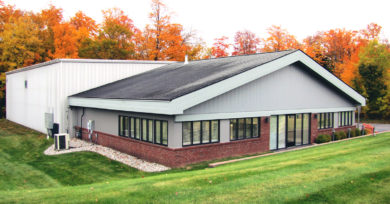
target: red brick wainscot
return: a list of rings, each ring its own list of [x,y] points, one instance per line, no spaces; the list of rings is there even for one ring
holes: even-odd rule
[[[138,158],[153,162],[159,163],[171,167],[181,167],[189,164],[235,156],[248,155],[269,151],[269,134],[270,128],[269,119],[266,121],[265,117],[261,119],[261,134],[259,138],[248,139],[223,143],[206,144],[174,149],[164,146],[154,144],[129,138],[122,137],[105,133],[104,132],[94,131],[92,138],[93,142],[103,146],[106,146],[114,149],[137,157]],[[82,140],[89,141],[87,129],[83,128]],[[95,134],[96,132],[98,134],[97,141]]]
[[[334,128],[335,129],[336,132],[343,131],[347,134],[348,134],[348,129],[354,130],[357,127],[355,126],[344,126],[342,127]],[[323,134],[330,135],[332,134],[332,130],[333,128],[329,128],[325,129],[322,129],[318,130],[318,135],[319,135]]]
[[[322,129],[318,129],[318,120],[315,113],[313,114],[311,114],[311,142],[312,144],[315,143],[315,139],[316,139],[318,135],[326,134],[331,136],[333,128]],[[357,127],[355,126],[344,126],[342,127],[334,128],[336,132],[343,131],[346,133],[348,133],[348,129],[354,130]]]

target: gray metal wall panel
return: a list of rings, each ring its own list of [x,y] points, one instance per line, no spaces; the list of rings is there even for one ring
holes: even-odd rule
[[[136,117],[150,119],[160,120],[164,120],[168,121],[168,147],[174,148],[181,147],[181,123],[175,123],[172,116],[159,115],[124,112],[108,110],[95,109],[85,108],[84,116],[82,120],[83,124],[83,128],[86,128],[89,120],[95,120],[95,130],[113,135],[118,135],[118,116],[120,115]],[[73,127],[81,125],[82,108],[74,108],[73,114],[75,114],[77,118],[72,126]],[[74,131],[73,132],[72,136],[75,136]]]
[[[187,110],[183,113],[188,115],[195,114],[225,113],[282,110],[320,108],[326,108],[353,107],[353,104],[326,85],[307,73],[298,65],[293,64],[250,83],[233,90]]]

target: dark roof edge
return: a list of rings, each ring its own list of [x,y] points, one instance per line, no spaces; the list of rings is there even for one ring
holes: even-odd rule
[[[169,64],[178,62],[176,61],[162,61],[142,60],[118,60],[98,59],[56,59],[45,62],[36,64],[21,68],[6,72],[6,75],[8,75],[26,71],[46,66],[58,63],[106,63],[127,64]]]

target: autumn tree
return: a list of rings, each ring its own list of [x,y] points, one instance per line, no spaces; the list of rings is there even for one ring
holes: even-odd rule
[[[62,12],[63,12],[61,8],[58,8],[53,5],[50,5],[48,9],[43,9],[40,13],[36,14],[34,14],[31,16],[36,24],[38,25],[39,31],[39,35],[38,33],[39,38],[43,43],[42,45],[43,51],[41,55],[43,61],[47,61],[53,59],[54,57],[55,49],[54,42],[55,40],[53,28],[62,22],[63,17]]]
[[[233,55],[239,55],[252,54],[257,52],[259,47],[260,41],[260,39],[252,32],[248,30],[243,30],[245,31],[240,31],[236,32],[234,39],[234,44],[233,46],[234,50],[232,54]]]
[[[97,35],[98,27],[95,20],[94,20],[86,15],[81,11],[78,11],[75,15],[75,16],[71,18],[69,23],[76,31],[77,37],[77,41],[79,45],[80,46],[83,41],[89,38],[94,39],[95,39]]]
[[[215,38],[214,41],[213,45],[211,49],[211,54],[212,56],[217,58],[220,57],[225,57],[229,55],[228,50],[230,46],[231,45],[227,42],[229,37],[223,36],[219,38]]]
[[[284,50],[293,49],[300,49],[300,44],[293,35],[289,34],[287,30],[280,27],[281,26],[272,25],[271,27],[267,29],[267,30],[269,37],[263,40],[264,45],[261,51],[266,52],[271,52]]]
[[[4,31],[4,27],[9,21],[11,17],[14,19],[18,18],[19,17],[23,16],[23,12],[20,10],[15,8],[15,6],[9,5],[4,4],[4,2],[0,0],[0,32],[2,32]]]
[[[66,22],[64,23],[58,24],[54,26],[53,25],[54,45],[54,53],[50,55],[50,57],[55,58],[78,58],[78,47],[79,47],[77,31],[70,23]]]
[[[83,58],[91,58],[114,59],[134,59],[135,52],[134,45],[134,33],[139,32],[137,28],[134,25],[132,20],[121,10],[117,8],[114,8],[103,11],[104,19],[102,27],[96,40],[92,39],[88,39],[82,42],[79,52],[79,56]]]
[[[174,24],[170,22],[170,16],[167,9],[166,5],[159,0],[152,0],[151,6],[152,12],[148,15],[152,22],[152,24],[146,26],[144,33],[145,45],[147,59],[152,60],[174,60],[181,61],[183,60],[188,48],[184,34],[184,30],[181,24]]]
[[[361,82],[362,82],[364,93],[363,93],[367,98],[367,109],[366,107],[367,115],[371,118],[380,118],[386,114],[389,115],[390,109],[388,102],[389,102],[390,96],[386,97],[388,93],[389,78],[388,73],[390,69],[390,53],[386,45],[380,44],[377,40],[373,40],[361,51],[360,58],[358,68]]]
[[[6,71],[8,71],[25,66],[31,65],[38,62],[41,62],[42,45],[43,43],[41,39],[39,39],[39,28],[32,19],[30,14],[26,14],[25,16],[14,19],[11,18],[10,22],[4,26],[4,30],[1,34],[1,40],[0,46],[2,50],[1,56],[1,60],[6,68]]]

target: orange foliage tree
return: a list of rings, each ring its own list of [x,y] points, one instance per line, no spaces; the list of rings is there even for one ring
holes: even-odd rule
[[[289,34],[286,29],[282,29],[280,26],[272,25],[271,27],[267,29],[267,31],[269,35],[269,37],[265,39],[263,39],[264,45],[261,51],[266,52],[271,52],[284,50],[293,49],[300,49],[300,44],[293,35]]]
[[[257,52],[259,47],[260,41],[260,39],[252,32],[248,30],[243,30],[245,31],[240,31],[236,32],[234,39],[234,50],[232,54],[233,55],[239,55],[252,54]]]
[[[229,55],[228,50],[230,46],[230,44],[226,42],[228,39],[228,37],[224,36],[220,37],[213,40],[215,41],[212,48],[211,49],[211,54],[212,56],[217,58],[220,57],[225,57]]]
[[[70,24],[70,23],[67,22],[59,24],[53,26],[54,44],[54,53],[50,56],[53,58],[78,58],[78,37],[76,29]]]
[[[153,0],[151,5],[152,11],[149,15],[149,17],[152,21],[152,24],[146,26],[143,38],[145,42],[146,55],[147,59],[152,60],[173,60],[182,61],[185,55],[188,48],[182,35],[184,31],[182,26],[179,24],[172,24],[170,21],[170,15],[168,14],[166,5],[159,0]]]

